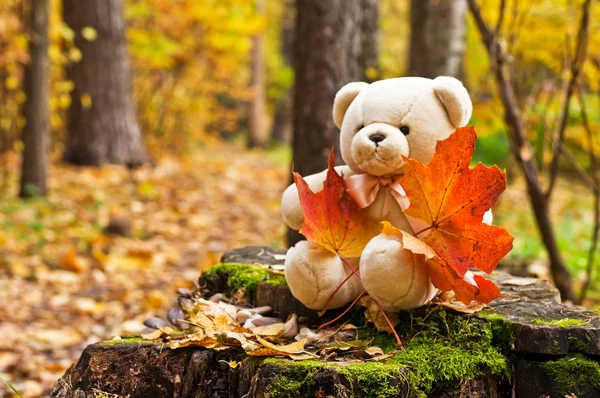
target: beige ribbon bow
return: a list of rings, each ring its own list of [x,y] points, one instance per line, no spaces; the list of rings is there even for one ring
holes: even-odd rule
[[[392,196],[394,197],[403,212],[410,207],[410,202],[405,191],[399,182],[402,176],[388,177],[379,177],[368,174],[355,174],[345,179],[346,187],[348,193],[361,208],[365,208],[372,204],[375,200],[379,191],[383,187],[387,187]],[[414,231],[421,231],[429,227],[425,222],[409,216],[405,215]],[[422,237],[428,235],[425,233]]]

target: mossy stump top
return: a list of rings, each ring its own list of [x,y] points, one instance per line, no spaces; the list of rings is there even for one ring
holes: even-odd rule
[[[600,396],[600,319],[596,313],[561,305],[557,291],[546,281],[515,278],[506,273],[496,272],[491,277],[501,288],[503,296],[492,303],[490,307],[474,315],[459,314],[448,310],[430,308],[401,314],[402,321],[397,329],[405,340],[406,349],[381,362],[337,361],[312,360],[296,362],[287,359],[247,357],[241,350],[214,351],[193,347],[172,350],[165,346],[134,338],[106,341],[88,346],[77,363],[58,381],[52,392],[52,397],[302,397],[529,397]],[[283,251],[265,247],[248,247],[225,253],[221,263],[202,275],[204,286],[213,293],[222,292],[234,295],[242,286],[253,305],[271,305],[274,315],[284,318],[292,312],[318,324],[324,321],[293,298],[283,278],[253,264],[276,265],[283,263]],[[367,339],[387,352],[394,351],[394,340],[368,327],[359,329],[359,339]],[[365,320],[357,309],[352,320],[357,324]],[[231,369],[230,361],[237,361],[240,365]]]

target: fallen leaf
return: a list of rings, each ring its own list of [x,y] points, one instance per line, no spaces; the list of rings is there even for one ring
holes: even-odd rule
[[[459,301],[451,301],[433,300],[433,304],[444,307],[449,308],[458,312],[469,314],[473,314],[478,312],[487,307],[487,305],[483,303],[471,303],[471,305],[466,305]]]
[[[303,339],[299,341],[285,345],[277,345],[270,342],[264,339],[259,336],[256,336],[257,341],[265,347],[276,351],[281,352],[288,354],[300,354],[304,352],[304,348],[306,344],[307,340]]]
[[[357,350],[352,352],[352,355],[358,358],[365,359],[370,359],[377,356],[381,356],[385,354],[384,353],[383,351],[380,347],[374,346],[373,347],[369,347],[362,350]]]
[[[218,361],[221,362],[227,363],[230,369],[236,369],[240,364],[239,362],[235,361],[228,361],[230,362],[223,360]]]
[[[305,353],[301,354],[290,354],[288,355],[292,360],[297,361],[307,360],[314,359],[319,359],[319,356],[311,353]]]
[[[148,333],[143,333],[140,335],[142,339],[147,340],[153,340],[157,339],[161,337],[163,333],[161,330],[158,329]]]
[[[492,288],[493,283],[480,276],[475,278],[476,286],[462,279],[470,268],[477,268],[489,274],[512,248],[513,237],[504,229],[482,223],[484,213],[492,207],[506,187],[506,174],[496,167],[485,167],[481,163],[473,168],[469,167],[475,144],[476,132],[472,127],[458,128],[450,137],[445,140],[438,142],[435,154],[427,166],[413,159],[405,158],[405,174],[401,182],[411,204],[404,212],[407,216],[425,223],[427,227],[415,232],[415,236],[432,247],[438,255],[427,261],[429,275],[434,285],[443,291],[454,290],[458,299],[467,304],[473,300],[488,302],[499,295],[499,290]]]
[[[510,278],[499,282],[503,285],[518,286],[527,286],[535,284],[538,280],[537,278],[529,278],[513,277],[515,278]]]
[[[251,329],[252,333],[256,335],[265,336],[278,336],[284,333],[285,327],[285,323],[276,323],[269,325],[263,326],[259,326]]]
[[[329,157],[327,175],[323,188],[319,193],[313,193],[307,183],[297,172],[292,173],[298,190],[301,204],[305,217],[300,231],[307,239],[320,245],[333,253],[349,258],[355,258],[360,257],[362,251],[368,242],[379,233],[379,225],[363,211],[347,193],[344,179],[334,169],[334,152],[332,148]]]
[[[60,266],[65,269],[71,271],[78,273],[82,273],[88,270],[88,265],[82,258],[78,257],[75,247],[70,246],[66,251],[60,259]]]
[[[384,331],[388,333],[393,333],[393,332],[386,320],[385,316],[379,308],[371,297],[366,296],[361,298],[359,302],[361,306],[366,307],[365,312],[365,316],[368,321],[374,324],[378,331]],[[399,323],[399,313],[390,313],[386,315],[394,327]]]

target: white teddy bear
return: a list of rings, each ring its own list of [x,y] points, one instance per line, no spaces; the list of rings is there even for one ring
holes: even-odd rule
[[[468,93],[460,81],[450,77],[440,77],[433,79],[406,77],[378,81],[371,84],[356,82],[347,84],[336,95],[333,108],[333,116],[336,126],[341,129],[340,143],[341,153],[346,165],[335,169],[344,178],[349,193],[369,216],[378,221],[388,220],[393,226],[413,234],[416,220],[408,220],[402,211],[410,205],[399,182],[403,174],[403,155],[427,164],[431,160],[439,140],[445,139],[458,128],[467,125],[472,112],[472,104]],[[347,260],[355,268],[359,267],[360,279],[353,275],[335,295],[327,308],[337,308],[353,300],[364,290],[386,310],[392,311],[415,308],[424,305],[439,293],[428,277],[423,257],[404,249],[400,236],[381,233],[368,243],[360,258]],[[322,310],[333,291],[352,273],[337,256],[311,241],[301,241],[287,251],[285,263],[285,276],[293,295],[309,308]],[[296,187],[293,183],[284,193],[282,199],[282,211],[284,220],[289,227],[297,230],[301,228],[304,217]],[[325,172],[304,177],[313,192],[321,191],[326,176]]]

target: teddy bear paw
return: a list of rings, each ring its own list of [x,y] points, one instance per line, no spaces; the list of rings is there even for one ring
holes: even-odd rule
[[[360,271],[362,283],[368,294],[376,300],[385,310],[394,311],[417,308],[427,303],[437,295],[438,291],[431,282],[427,274],[425,262],[422,255],[418,255],[404,249],[402,241],[399,236],[382,233],[371,240],[364,249],[360,261]]]
[[[307,307],[312,309],[319,310],[323,309],[332,294],[338,287],[352,272],[341,260],[339,256],[312,242],[306,241],[301,241],[287,251],[285,262],[285,277],[293,295]],[[356,276],[351,276],[334,295],[326,308],[332,309],[340,307],[355,299],[363,290],[360,279]],[[358,269],[358,259],[347,260],[353,268]]]

